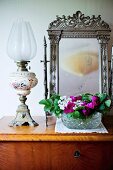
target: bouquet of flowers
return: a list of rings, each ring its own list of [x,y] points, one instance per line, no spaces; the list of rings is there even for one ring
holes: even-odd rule
[[[83,94],[78,96],[72,96],[68,97],[64,96],[60,96],[59,94],[54,94],[48,99],[44,99],[39,102],[39,104],[43,104],[44,106],[44,111],[53,114],[57,117],[60,117],[63,113],[67,115],[68,117],[77,118],[83,119],[93,115],[94,114],[98,112],[102,113],[103,114],[107,113],[110,109],[111,103],[111,101],[108,95],[104,93],[96,93],[95,95],[88,93]]]

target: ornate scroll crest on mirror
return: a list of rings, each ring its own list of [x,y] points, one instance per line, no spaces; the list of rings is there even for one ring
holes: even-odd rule
[[[93,15],[92,17],[88,16],[85,16],[81,11],[77,11],[76,13],[71,16],[67,16],[63,15],[62,17],[57,16],[55,20],[50,23],[48,29],[48,34],[50,42],[50,87],[49,92],[50,90],[50,95],[53,93],[59,93],[59,56],[60,52],[59,47],[60,40],[63,38],[94,38],[98,40],[99,50],[99,92],[105,93],[109,94],[109,83],[108,64],[108,42],[110,38],[110,28],[108,24],[102,20],[100,15],[96,17]]]

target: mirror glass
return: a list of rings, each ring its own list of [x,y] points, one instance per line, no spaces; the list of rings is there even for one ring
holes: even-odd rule
[[[79,39],[61,39],[59,46],[59,52],[60,50],[59,57],[59,92],[61,95],[65,95],[69,96],[73,94],[74,95],[76,95],[81,94],[85,92],[95,93],[99,91],[99,67],[99,50],[98,52],[99,47],[97,39],[83,38]]]

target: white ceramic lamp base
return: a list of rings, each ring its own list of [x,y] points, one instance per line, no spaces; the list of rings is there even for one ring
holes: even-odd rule
[[[8,125],[11,126],[20,126],[24,125],[33,126],[38,126],[38,122],[37,124],[32,118],[30,114],[30,110],[29,110],[27,105],[25,103],[27,99],[26,96],[30,94],[30,92],[31,88],[35,87],[37,85],[38,81],[34,73],[26,71],[18,71],[11,74],[11,83],[12,87],[16,90],[17,94],[20,96],[19,99],[21,103],[18,107],[16,112],[17,112],[15,119]]]

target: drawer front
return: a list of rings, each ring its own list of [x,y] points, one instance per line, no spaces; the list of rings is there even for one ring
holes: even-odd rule
[[[69,142],[66,142],[62,143],[56,143],[52,144],[51,150],[52,150],[51,160],[52,162],[52,167],[57,170],[57,169],[61,170],[83,170],[113,170],[113,143],[109,142]],[[59,168],[60,166],[60,169]]]
[[[7,170],[11,169],[12,170],[113,170],[113,143],[111,142],[0,142],[0,170]]]

